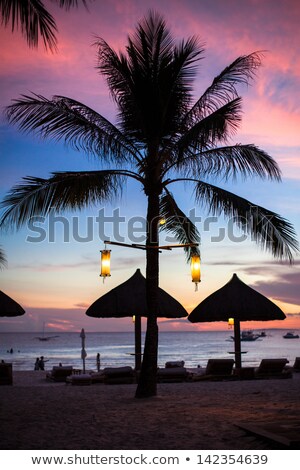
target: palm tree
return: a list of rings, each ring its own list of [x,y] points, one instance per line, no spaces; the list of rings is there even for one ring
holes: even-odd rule
[[[4,268],[7,264],[7,262],[5,254],[3,250],[0,245],[0,269]]]
[[[11,26],[12,32],[20,26],[22,34],[25,36],[29,47],[38,47],[39,37],[41,35],[46,49],[48,48],[52,51],[57,50],[57,40],[56,38],[57,28],[55,20],[51,14],[46,10],[42,1],[40,0],[0,0],[0,11],[2,19],[2,23],[6,27],[11,21]],[[74,6],[78,6],[78,0],[51,0],[54,2],[58,3],[61,8],[65,8],[67,10]],[[81,0],[81,1],[87,9],[86,0]]]
[[[70,98],[55,95],[51,100],[39,95],[23,96],[6,109],[10,123],[17,123],[22,131],[37,133],[44,138],[61,140],[80,151],[96,155],[102,165],[101,170],[81,172],[55,172],[48,179],[27,177],[10,191],[3,203],[2,225],[20,227],[33,215],[47,215],[50,208],[59,211],[82,208],[92,203],[102,203],[113,197],[120,197],[125,181],[132,178],[140,183],[147,198],[147,240],[146,261],[147,299],[149,311],[142,368],[136,394],[138,398],[155,395],[158,340],[157,314],[158,310],[159,254],[157,248],[159,244],[159,217],[167,220],[161,228],[176,235],[180,242],[194,243],[199,241],[200,235],[196,227],[179,208],[169,188],[183,181],[188,182],[194,187],[196,203],[207,206],[210,212],[232,217],[241,228],[250,233],[260,245],[276,257],[292,259],[297,243],[293,226],[279,215],[210,183],[212,177],[230,178],[240,174],[245,177],[254,176],[280,181],[280,172],[274,160],[265,152],[254,145],[229,145],[229,137],[237,129],[241,119],[241,100],[236,87],[250,82],[261,62],[261,54],[256,52],[238,58],[215,78],[210,86],[197,101],[192,102],[192,84],[196,74],[196,67],[203,54],[203,48],[194,36],[176,44],[163,19],[158,13],[151,12],[138,24],[134,36],[129,36],[126,52],[118,54],[100,37],[97,42],[99,72],[105,76],[111,93],[118,110],[116,125],[92,109]],[[187,259],[198,249],[186,247]]]

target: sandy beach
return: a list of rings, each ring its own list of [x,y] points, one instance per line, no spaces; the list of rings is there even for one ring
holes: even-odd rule
[[[1,449],[78,449],[119,450],[156,449],[166,450],[177,449],[279,449],[279,445],[247,433],[236,425],[242,422],[255,423],[295,423],[300,421],[300,374],[294,374],[293,379],[280,379],[206,382],[195,382],[159,384],[157,397],[143,400],[134,399],[135,385],[115,385],[95,384],[88,386],[74,386],[46,381],[44,371],[14,372],[14,385],[0,387],[0,417]]]

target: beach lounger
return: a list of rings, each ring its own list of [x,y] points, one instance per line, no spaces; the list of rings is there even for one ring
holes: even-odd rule
[[[92,372],[91,375],[92,383],[103,383],[104,381],[104,374],[103,370],[100,370],[96,372]]]
[[[104,368],[103,371],[103,382],[106,384],[128,384],[135,383],[136,381],[136,376],[135,372],[132,367],[128,366],[123,366],[125,367],[108,368]]]
[[[68,377],[67,376],[66,382],[67,384],[78,385],[89,385],[99,383],[104,383],[104,374],[103,370],[98,372],[94,372],[90,371],[89,373],[82,374],[84,373],[73,374]]]
[[[233,371],[234,359],[209,359],[206,368],[200,368],[193,374],[192,379],[193,381],[204,380],[217,380],[230,379],[237,378],[233,375]]]
[[[52,380],[56,382],[65,382],[67,377],[73,374],[73,367],[71,366],[53,366],[52,371],[51,371],[46,374],[46,378],[50,380]]]
[[[158,368],[157,373],[157,382],[162,383],[169,383],[182,382],[187,380],[189,374],[188,373],[187,369],[184,367],[167,367],[163,368]]]
[[[6,363],[2,362],[1,364],[0,362],[0,385],[11,385],[13,384],[12,365],[11,363]]]
[[[179,360],[181,361],[169,361],[165,363],[165,368],[173,368],[184,367],[185,363],[183,360]]]
[[[295,360],[294,365],[293,363],[292,370],[295,372],[300,372],[300,357],[296,357]]]
[[[260,364],[258,368],[255,368],[254,372],[255,378],[288,378],[292,377],[292,373],[291,369],[286,368],[286,365],[289,361],[285,358],[277,358],[275,359],[262,359]]]
[[[92,378],[91,374],[85,373],[87,374],[73,374],[67,377],[66,379],[66,383],[70,383],[73,385],[80,386],[91,385],[92,383]]]

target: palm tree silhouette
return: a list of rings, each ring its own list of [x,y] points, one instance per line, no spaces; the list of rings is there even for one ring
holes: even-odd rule
[[[31,47],[38,47],[39,39],[41,37],[44,43],[45,48],[54,51],[57,49],[57,40],[56,38],[57,28],[55,20],[51,14],[46,9],[42,1],[40,0],[0,0],[0,13],[2,18],[2,22],[5,27],[11,22],[11,26],[12,32],[20,27],[22,33],[25,37],[30,48]],[[78,0],[52,0],[53,2],[58,3],[61,8],[65,8],[67,10],[74,6],[78,6]],[[87,8],[86,0],[80,0],[83,5]]]
[[[237,225],[252,235],[257,242],[276,257],[292,259],[297,247],[295,232],[291,224],[279,215],[210,183],[209,179],[217,176],[226,179],[240,175],[280,180],[280,171],[275,161],[265,152],[254,145],[229,145],[229,138],[237,129],[241,119],[241,99],[237,91],[237,84],[249,84],[261,62],[261,53],[255,52],[238,58],[221,72],[197,101],[192,102],[192,87],[197,65],[202,58],[203,48],[195,36],[176,44],[162,17],[152,10],[137,26],[134,34],[128,37],[126,53],[117,54],[101,37],[96,42],[98,53],[98,70],[106,78],[111,95],[118,109],[117,124],[113,124],[100,114],[81,103],[67,97],[55,96],[50,100],[40,95],[23,96],[6,109],[9,122],[18,124],[21,130],[37,133],[44,138],[61,140],[79,150],[97,156],[102,165],[101,170],[72,172],[54,172],[50,178],[25,177],[23,182],[12,188],[2,204],[5,209],[2,218],[2,225],[21,227],[33,215],[47,215],[50,209],[57,211],[82,208],[92,203],[102,203],[114,196],[120,197],[125,181],[132,178],[140,183],[147,198],[147,240],[146,261],[147,301],[150,314],[148,318],[143,361],[135,397],[139,398],[156,395],[156,382],[158,337],[157,316],[158,308],[159,254],[156,248],[159,244],[159,218],[163,217],[167,222],[160,228],[176,235],[180,242],[194,243],[199,241],[200,235],[195,225],[179,208],[169,188],[183,181],[190,182],[194,189],[196,202],[207,207],[214,215],[224,214],[228,218],[233,217]],[[197,248],[185,247],[187,258],[191,257]]]
[[[4,268],[7,264],[7,262],[5,254],[2,248],[0,246],[0,269]]]

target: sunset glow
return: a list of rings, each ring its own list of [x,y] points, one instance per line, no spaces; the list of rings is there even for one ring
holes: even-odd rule
[[[300,41],[300,2],[296,0],[263,1],[211,0],[107,0],[90,3],[88,11],[78,8],[65,12],[49,1],[44,1],[58,23],[58,53],[46,52],[42,46],[37,50],[29,49],[22,36],[0,26],[0,94],[2,109],[23,94],[36,93],[49,98],[53,95],[69,96],[95,109],[112,122],[116,122],[116,110],[105,82],[96,69],[96,49],[93,45],[96,36],[104,38],[112,48],[123,51],[128,34],[132,32],[138,20],[152,8],[164,15],[172,32],[179,40],[195,35],[205,44],[205,57],[201,61],[194,87],[194,98],[198,98],[220,72],[238,57],[256,51],[264,51],[263,63],[251,87],[240,89],[243,100],[243,118],[240,128],[231,143],[255,144],[275,158],[282,172],[282,182],[255,180],[218,181],[219,185],[283,216],[294,225],[299,240],[300,229],[299,206],[300,184],[300,57],[298,52]],[[112,248],[110,275],[104,282],[99,276],[99,252],[104,249],[96,219],[99,210],[104,208],[106,216],[112,218],[116,208],[122,221],[118,227],[122,240],[128,244],[128,226],[135,216],[140,219],[146,215],[146,199],[138,186],[130,183],[124,190],[122,200],[111,202],[104,207],[91,207],[84,212],[63,214],[66,220],[54,220],[52,228],[49,221],[11,233],[1,233],[0,243],[8,260],[8,267],[0,272],[0,289],[20,303],[27,312],[23,317],[0,319],[1,331],[42,331],[43,321],[51,331],[80,331],[82,327],[89,331],[131,331],[133,327],[131,318],[102,320],[86,317],[85,310],[99,297],[129,278],[138,267],[145,276],[145,253],[117,246]],[[192,186],[177,186],[175,192],[179,207],[187,213],[194,210],[199,219],[198,228],[201,234],[201,282],[196,293],[191,279],[191,272],[183,251],[175,250],[160,255],[160,286],[177,299],[190,312],[199,302],[229,281],[235,272],[244,282],[268,297],[284,311],[287,317],[284,321],[241,324],[243,328],[261,329],[274,328],[300,329],[300,259],[296,255],[294,265],[275,260],[247,237],[243,240],[240,232],[220,217],[215,221],[209,221],[206,213],[195,207]],[[47,178],[52,171],[99,169],[99,162],[56,142],[40,140],[33,135],[22,134],[16,127],[10,126],[2,114],[1,123],[1,164],[0,199],[25,176],[31,175]],[[167,321],[159,320],[160,330],[228,329],[227,323],[192,324],[186,320]],[[115,235],[112,223],[108,221],[104,233],[113,240]],[[142,236],[139,225],[135,221],[136,237]],[[36,241],[43,228],[45,235],[43,240]],[[162,231],[161,243],[169,242]]]

